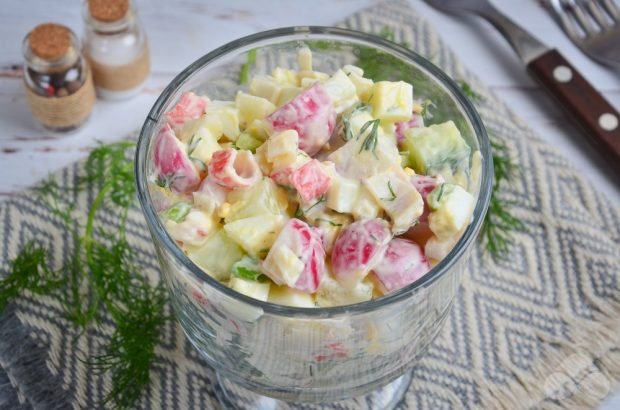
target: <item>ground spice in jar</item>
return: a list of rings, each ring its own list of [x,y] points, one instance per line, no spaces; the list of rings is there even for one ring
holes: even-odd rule
[[[128,98],[140,92],[148,76],[150,69],[150,56],[145,33],[137,18],[134,7],[129,0],[89,0],[84,3],[83,15],[85,23],[84,48],[84,54],[88,60],[92,69],[94,81],[98,96],[105,99],[123,99]]]
[[[78,39],[71,30],[64,26],[52,23],[45,23],[34,28],[25,38],[23,43],[24,67],[24,81],[27,99],[34,117],[44,126],[53,131],[68,131],[76,129],[86,121],[93,107],[95,96],[91,73],[87,63],[81,55]]]

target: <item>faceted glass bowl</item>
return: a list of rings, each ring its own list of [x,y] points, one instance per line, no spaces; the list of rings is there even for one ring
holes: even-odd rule
[[[377,408],[384,407],[407,389],[409,371],[428,348],[441,329],[457,292],[465,263],[484,218],[490,197],[492,181],[492,160],[489,141],[482,123],[473,106],[449,77],[427,60],[413,52],[379,37],[345,29],[320,27],[292,27],[262,32],[231,42],[203,56],[180,73],[165,89],[152,108],[141,131],[136,156],[136,172],[139,199],[161,264],[164,280],[169,290],[173,309],[188,338],[217,372],[224,398],[231,405],[250,408],[268,397],[289,402],[325,403],[366,395],[375,396]],[[270,73],[274,67],[297,68],[297,50],[304,44],[313,50],[313,69],[330,73],[345,64],[355,64],[361,53],[380,53],[382,63],[404,67],[405,78],[387,78],[413,83],[415,98],[430,99],[436,104],[431,123],[453,119],[472,148],[480,150],[483,159],[478,182],[471,191],[477,198],[472,222],[452,251],[427,274],[409,286],[381,298],[358,304],[329,308],[292,308],[259,301],[239,294],[209,276],[190,260],[165,231],[151,200],[148,180],[152,170],[152,147],[158,131],[165,121],[163,114],[172,108],[183,92],[192,91],[220,100],[234,100],[236,90],[247,90],[247,85],[239,85],[239,75],[250,51],[256,49],[256,62],[248,67],[250,75]],[[387,397],[378,394],[372,391],[387,391]]]

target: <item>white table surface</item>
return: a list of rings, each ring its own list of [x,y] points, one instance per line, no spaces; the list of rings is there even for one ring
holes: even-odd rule
[[[21,84],[21,42],[25,34],[38,23],[54,20],[81,32],[80,2],[73,0],[55,0],[53,8],[48,0],[4,0],[0,20],[0,159],[0,200],[35,183],[49,173],[59,169],[86,155],[96,140],[113,141],[139,128],[156,97],[173,76],[199,56],[235,38],[274,27],[297,25],[329,25],[341,20],[356,10],[377,3],[377,0],[315,0],[306,2],[286,0],[261,1],[247,0],[225,2],[210,0],[138,0],[139,13],[149,36],[152,55],[152,73],[142,94],[129,101],[119,102],[98,101],[89,121],[81,130],[68,135],[55,135],[39,127],[30,116]],[[477,73],[493,91],[506,101],[516,113],[542,137],[551,143],[588,177],[592,184],[616,203],[620,205],[620,186],[614,182],[612,175],[599,166],[600,158],[583,141],[582,136],[525,72],[519,61],[503,39],[487,23],[473,17],[454,17],[441,14],[418,0],[409,0],[416,9],[431,22],[468,68]],[[616,108],[620,108],[620,73],[601,67],[584,56],[563,34],[549,15],[536,0],[494,0],[495,5],[549,45],[560,50],[576,67]],[[620,408],[620,394],[609,398],[601,408],[607,410]]]

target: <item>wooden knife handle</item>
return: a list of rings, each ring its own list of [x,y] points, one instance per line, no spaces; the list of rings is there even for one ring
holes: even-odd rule
[[[557,50],[553,49],[531,61],[527,66],[530,73],[552,94],[571,117],[575,119],[585,132],[589,143],[610,161],[616,172],[620,173],[620,114],[595,89]]]

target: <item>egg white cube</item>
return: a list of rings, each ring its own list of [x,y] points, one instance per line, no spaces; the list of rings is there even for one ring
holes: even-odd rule
[[[224,229],[230,238],[242,247],[247,253],[256,258],[260,257],[261,253],[264,256],[275,240],[278,234],[286,221],[283,215],[264,214],[242,219],[238,219],[224,225]]]
[[[251,123],[255,120],[262,120],[276,110],[276,106],[270,101],[264,98],[241,92],[238,92],[235,101],[236,106],[239,111],[239,122],[246,125]]]
[[[344,177],[335,172],[331,176],[331,185],[327,195],[327,206],[337,212],[344,213],[352,213],[354,205],[359,195],[361,187],[361,183],[357,180]]]
[[[366,187],[362,185],[360,189],[359,194],[354,203],[352,208],[351,213],[356,220],[367,219],[371,219],[375,218],[380,214],[381,208],[373,196]]]
[[[445,193],[442,196],[438,206],[434,210],[431,206],[431,211],[428,218],[431,231],[440,239],[448,239],[466,227],[471,221],[475,201],[472,195],[459,185],[445,184],[440,184],[429,196],[429,197],[438,190],[444,189]]]
[[[270,291],[268,299],[269,302],[276,304],[293,307],[312,308],[316,306],[312,297],[309,293],[290,288],[286,286],[280,286],[272,285]]]
[[[364,302],[372,299],[373,293],[373,284],[367,281],[359,281],[353,286],[345,286],[331,277],[327,275],[321,283],[316,295],[316,302],[319,307],[332,307]]]
[[[283,86],[295,87],[299,87],[299,77],[296,71],[279,67],[278,67],[273,70],[271,74],[275,81]]]
[[[390,217],[392,222],[392,230],[394,234],[400,234],[416,223],[419,217],[423,213],[424,207],[424,202],[418,191],[414,188],[401,168],[392,168],[363,180],[365,186],[377,202]]]
[[[396,82],[386,81],[381,81],[374,83],[371,91],[372,95],[369,101],[373,108],[373,117],[388,121],[407,121],[411,116],[413,108],[413,89],[411,84],[401,81]]]
[[[282,88],[282,87],[273,77],[266,75],[257,75],[252,78],[249,88],[251,94],[255,96],[264,98],[268,100],[274,104],[277,104]]]
[[[263,282],[248,280],[236,277],[231,277],[229,283],[229,287],[234,290],[247,296],[263,301],[267,301],[269,295],[271,284],[270,282]]]
[[[346,74],[342,70],[338,70],[333,76],[323,82],[323,84],[325,91],[333,102],[336,113],[340,114],[357,103],[359,99],[355,85],[353,83]]]
[[[298,63],[300,71],[312,71],[312,54],[311,50],[307,47],[301,47],[298,51]]]
[[[280,168],[291,165],[296,161],[298,148],[299,138],[297,132],[294,130],[285,130],[285,131],[274,133],[267,141],[267,160],[273,164],[275,168]]]
[[[275,245],[269,252],[263,264],[264,270],[269,272],[269,276],[277,282],[275,283],[284,284],[291,287],[295,285],[304,269],[304,263],[299,259],[297,254],[291,250],[287,245]]]
[[[293,87],[287,86],[282,88],[278,99],[276,103],[277,106],[279,107],[290,101],[294,98],[301,93],[302,89],[301,87]]]

